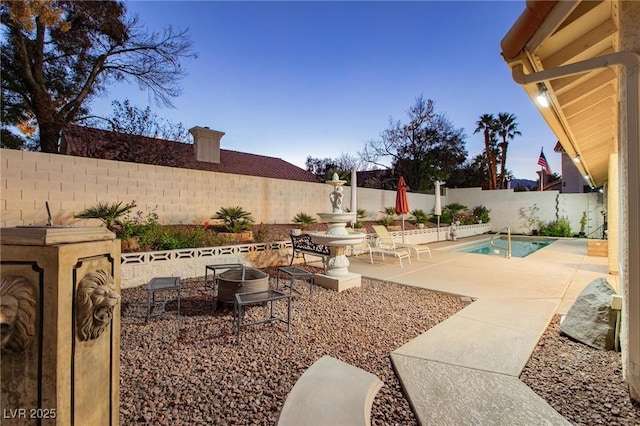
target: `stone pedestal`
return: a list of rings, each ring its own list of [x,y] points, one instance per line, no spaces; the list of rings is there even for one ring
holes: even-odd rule
[[[117,425],[119,421],[120,275],[120,246],[113,233],[103,228],[22,227],[1,229],[1,308],[2,334],[1,381],[2,425],[42,424],[79,425]]]
[[[314,274],[314,283],[328,289],[333,290],[339,292],[346,290],[350,288],[361,287],[361,275],[354,273],[348,273],[347,275],[339,276],[331,276],[324,274]]]

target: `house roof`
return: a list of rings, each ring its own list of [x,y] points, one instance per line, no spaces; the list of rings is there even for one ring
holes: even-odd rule
[[[580,158],[578,168],[591,186],[600,186],[608,180],[609,155],[615,151],[618,138],[618,116],[620,67],[609,66],[607,56],[620,50],[619,40],[620,34],[618,11],[619,1],[590,1],[576,0],[562,1],[528,0],[525,9],[501,42],[502,55],[512,70],[514,80],[520,83],[531,99],[535,99],[541,89],[545,88],[550,104],[549,108],[537,106],[540,112],[559,140],[567,154],[572,158]]]
[[[63,132],[63,142],[64,152],[69,155],[139,163],[234,174],[309,182],[319,182],[314,174],[285,161],[279,158],[240,152],[231,150],[220,149],[220,163],[199,162],[196,158],[194,145],[161,139],[120,133],[93,128],[70,125]]]

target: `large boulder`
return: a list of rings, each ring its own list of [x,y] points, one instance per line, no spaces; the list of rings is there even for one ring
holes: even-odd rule
[[[578,341],[598,349],[607,350],[614,349],[615,343],[616,311],[611,308],[611,298],[616,292],[612,286],[603,278],[598,278],[590,283],[580,294],[560,325],[560,331]]]

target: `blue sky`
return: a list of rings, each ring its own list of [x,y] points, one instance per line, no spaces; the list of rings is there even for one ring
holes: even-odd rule
[[[472,134],[479,116],[486,113],[510,112],[517,116],[522,135],[510,144],[507,166],[519,178],[536,179],[537,161],[542,145],[553,172],[559,172],[560,156],[553,152],[556,139],[521,87],[511,80],[510,71],[500,56],[500,41],[524,9],[525,1],[325,2],[293,2],[131,1],[126,5],[150,30],[159,30],[169,25],[179,28],[189,28],[198,58],[184,62],[188,75],[182,84],[183,94],[174,100],[175,109],[161,108],[135,86],[113,85],[105,97],[92,103],[94,113],[108,115],[112,110],[111,101],[128,99],[140,108],[150,105],[157,114],[187,127],[204,126],[225,132],[221,148],[279,157],[303,168],[307,156],[336,158],[343,154],[356,155],[369,140],[378,139],[381,132],[388,127],[389,117],[406,122],[406,112],[420,94],[435,101],[436,110],[445,114],[456,127],[465,129],[467,150],[471,156],[480,153],[483,147],[482,134]]]

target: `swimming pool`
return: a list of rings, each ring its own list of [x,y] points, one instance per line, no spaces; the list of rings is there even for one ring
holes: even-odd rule
[[[507,236],[502,236],[494,240],[495,247],[491,247],[491,239],[487,239],[458,248],[456,251],[466,253],[490,255],[504,256],[508,245]],[[552,238],[532,237],[512,237],[512,248],[511,257],[524,257],[546,246],[557,240]]]

